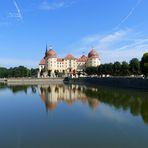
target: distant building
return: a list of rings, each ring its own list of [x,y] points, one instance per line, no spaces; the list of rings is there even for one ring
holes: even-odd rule
[[[56,77],[56,75],[60,73],[65,75],[66,76],[76,76],[79,72],[79,74],[85,71],[86,67],[96,67],[100,65],[100,59],[98,53],[93,49],[89,52],[88,57],[84,55],[83,55],[79,58],[75,58],[73,55],[69,54],[64,58],[58,58],[55,51],[52,49],[48,50],[47,48],[45,54],[45,55],[41,61],[40,60],[39,66],[39,70],[38,77]]]

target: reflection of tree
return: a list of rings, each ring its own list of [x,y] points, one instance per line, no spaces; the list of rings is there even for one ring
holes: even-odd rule
[[[131,106],[130,110],[131,114],[135,116],[139,115],[141,108],[141,103],[139,99],[136,99],[134,103],[131,104]]]
[[[9,86],[9,88],[13,93],[24,92],[27,94],[27,89],[31,86],[26,86],[20,85],[22,86],[18,85],[19,86],[15,85],[17,86]]]
[[[35,86],[31,86],[32,93],[35,94],[36,92],[36,87]]]
[[[141,108],[141,114],[144,121],[144,122],[148,124],[148,99],[147,101],[142,103]]]
[[[106,88],[104,89],[99,88],[97,91],[93,91],[91,90],[93,89],[89,88],[85,90],[86,95],[90,97],[91,98],[97,98],[98,100],[111,106],[113,106],[117,109],[130,110],[130,113],[134,116],[136,116],[141,115],[145,123],[148,123],[148,102],[147,98],[148,94],[146,92],[144,96],[143,93],[129,92],[127,91],[122,91],[107,89]]]
[[[7,85],[3,84],[5,83],[0,83],[0,89],[4,89],[7,88]]]
[[[25,92],[27,95],[27,91],[30,87],[33,94],[34,93],[35,95],[36,91],[36,86],[22,85],[11,85],[9,86],[5,84],[2,85],[1,83],[0,88],[0,89],[3,88],[9,88],[12,92],[12,93],[16,94],[15,93],[21,92]],[[41,89],[42,91],[42,88]]]

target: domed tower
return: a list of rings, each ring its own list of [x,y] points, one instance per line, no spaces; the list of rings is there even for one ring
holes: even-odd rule
[[[56,53],[51,47],[49,51],[48,49],[47,56],[47,67],[48,71],[51,71],[49,72],[54,73],[57,68],[57,58]]]
[[[89,52],[86,66],[89,67],[96,67],[100,65],[101,64],[100,60],[99,55],[95,50],[94,48]]]

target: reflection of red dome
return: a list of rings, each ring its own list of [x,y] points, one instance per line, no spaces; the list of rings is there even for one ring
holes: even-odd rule
[[[73,100],[67,100],[65,101],[70,107],[73,103]]]
[[[57,104],[58,103],[48,103],[48,109],[53,110],[56,108]]]
[[[88,57],[89,58],[99,58],[99,56],[97,52],[93,49],[89,52]]]
[[[50,58],[56,58],[56,52],[54,50],[50,49],[47,53],[47,57]]]
[[[89,100],[88,101],[88,102],[91,108],[94,109],[98,107],[99,103],[100,102],[96,99],[91,99]]]
[[[46,100],[46,96],[45,95],[41,95],[41,98],[44,102]]]
[[[73,55],[69,54],[64,58],[68,60],[74,59]]]

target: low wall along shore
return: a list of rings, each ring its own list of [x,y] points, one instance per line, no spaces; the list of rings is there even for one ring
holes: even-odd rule
[[[62,82],[63,83],[64,78],[11,78],[9,79],[0,79],[0,82],[4,82],[9,84],[13,83],[11,84],[32,84],[30,85],[37,84],[48,84],[52,82],[53,83],[61,83]]]
[[[70,83],[83,84],[81,83],[86,84],[102,85],[108,86],[115,87],[130,88],[137,89],[143,89],[147,91],[148,91],[148,79],[136,78],[119,78],[115,77],[117,78],[110,77],[106,78],[107,77],[101,78],[95,78],[87,77],[85,78],[76,78],[70,79]]]
[[[111,77],[105,78],[107,77],[99,78],[86,77],[84,78],[69,78],[66,82],[70,84],[87,84],[102,85],[114,87],[130,88],[137,89],[142,89],[148,91],[148,79],[136,78],[128,78],[120,77],[122,78],[116,77]],[[33,85],[42,84],[59,83],[63,83],[64,79],[65,78],[13,78],[9,79],[0,79],[0,82],[4,83],[13,84],[24,84]]]

